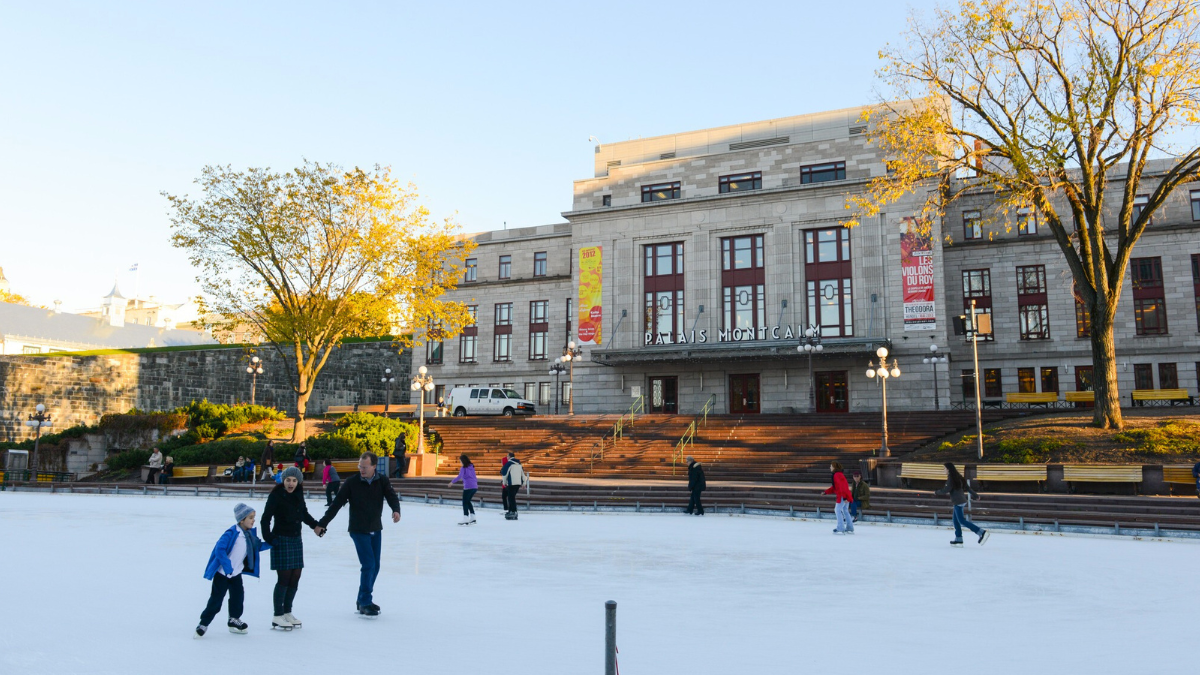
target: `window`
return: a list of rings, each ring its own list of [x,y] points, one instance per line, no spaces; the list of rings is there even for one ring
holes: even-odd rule
[[[1036,393],[1035,368],[1018,368],[1018,388],[1020,393]]]
[[[511,361],[512,331],[512,302],[507,303],[497,303],[494,307],[494,344],[493,361]]]
[[[40,347],[32,345],[22,345],[22,354],[39,354],[43,352]]]
[[[611,207],[611,202],[612,194],[607,194],[602,196],[602,206],[607,207]]]
[[[758,339],[760,330],[765,329],[765,282],[763,234],[722,239],[722,329],[719,335],[720,341]]]
[[[547,252],[534,252],[534,262],[533,277],[543,277],[547,275]]]
[[[1200,221],[1200,190],[1192,190],[1190,193],[1190,202],[1193,221]]]
[[[1050,339],[1048,316],[1047,291],[1045,265],[1031,265],[1016,267],[1020,336],[1020,340]]]
[[[979,270],[962,270],[963,296],[963,307],[969,312],[972,300],[975,300],[976,315],[986,314],[990,316],[992,312],[992,297],[990,285],[990,269],[981,269]],[[989,341],[994,340],[994,325],[989,333],[979,333],[982,340]]]
[[[970,240],[982,238],[981,220],[981,215],[979,211],[963,211],[964,236],[966,240]]]
[[[1131,215],[1131,224],[1137,221],[1148,202],[1148,195],[1137,195],[1133,201]]]
[[[1018,236],[1035,235],[1038,233],[1038,216],[1036,211],[1030,208],[1022,208],[1017,211],[1018,229]]]
[[[511,255],[501,255],[499,258],[498,278],[502,280],[509,279],[511,278]]]
[[[477,336],[473,334],[470,335],[464,334],[459,337],[459,363],[476,363],[476,358]]]
[[[543,324],[547,323],[548,304],[548,300],[539,300],[530,302],[530,325],[533,326],[539,324]]]
[[[822,336],[835,337],[853,337],[852,274],[850,239],[850,230],[840,227],[804,231],[805,253],[805,272],[808,322],[820,326]]]
[[[1043,367],[1041,370],[1041,391],[1044,393],[1052,392],[1057,393],[1059,389],[1058,367]]]
[[[654,202],[676,199],[680,198],[680,191],[681,183],[677,181],[675,182],[647,185],[642,186],[641,190],[643,203]]]
[[[494,337],[494,351],[493,360],[497,362],[506,362],[511,360],[512,334],[496,334]]]
[[[1073,287],[1073,295],[1078,338],[1086,338],[1090,337],[1090,312],[1087,306],[1084,302],[1076,284]]]
[[[761,172],[752,172],[739,174],[723,176],[719,177],[719,193],[723,194],[733,192],[752,190],[757,190],[762,188],[762,176]]]
[[[1159,389],[1175,389],[1179,388],[1178,379],[1177,364],[1173,363],[1158,363],[1159,383]]]
[[[445,395],[446,385],[435,385],[435,388],[433,392],[434,396],[434,403],[439,406],[445,405]]]
[[[547,357],[547,331],[531,331],[530,336],[529,358],[532,360],[545,360]]]
[[[964,369],[961,372],[962,392],[964,401],[974,402],[975,398],[975,381],[973,369]]]
[[[1157,257],[1135,258],[1130,261],[1133,292],[1136,330],[1137,335],[1164,335],[1168,332],[1161,258]]]
[[[572,393],[571,382],[563,382],[561,385],[561,394],[560,401],[561,405],[566,406],[570,404]]]
[[[846,178],[845,162],[833,162],[801,167],[801,184],[817,183],[838,180],[842,180]]]
[[[525,383],[524,388],[524,399],[532,401],[536,400],[537,387],[537,383]]]
[[[549,405],[551,394],[551,382],[540,382],[538,390],[538,397],[535,399],[528,396],[529,400],[536,400],[541,406]]]
[[[470,258],[465,261],[464,282],[477,282],[477,258]]]
[[[1135,385],[1135,389],[1154,389],[1153,372],[1151,364],[1134,364]]]
[[[646,335],[646,344],[673,344],[683,329],[684,304],[683,243],[665,243],[644,246],[644,331]]]
[[[1192,271],[1198,330],[1200,330],[1200,254],[1192,254],[1191,259]]]
[[[430,365],[438,365],[443,363],[443,341],[431,341],[426,343],[427,347],[427,352],[426,363]]]
[[[566,298],[566,319],[565,326],[566,330],[565,335],[564,345],[569,342],[572,338],[573,305],[573,298]]]
[[[997,398],[1002,396],[1001,369],[984,369],[984,396],[990,398]]]

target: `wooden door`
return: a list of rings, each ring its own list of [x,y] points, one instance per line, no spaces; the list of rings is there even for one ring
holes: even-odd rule
[[[751,413],[755,414],[760,412],[760,383],[758,374],[730,375],[730,412],[736,414]]]
[[[815,374],[816,380],[817,412],[849,412],[847,371],[820,371]]]

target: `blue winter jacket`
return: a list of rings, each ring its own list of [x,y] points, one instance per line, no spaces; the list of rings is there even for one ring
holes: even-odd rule
[[[204,575],[205,580],[212,580],[218,570],[226,574],[231,574],[233,569],[230,554],[238,536],[242,536],[240,525],[235,524],[221,535],[210,556]],[[243,571],[248,575],[258,577],[260,570],[260,551],[271,549],[270,545],[260,540],[260,549],[247,553],[253,555],[253,571]],[[256,528],[251,528],[250,532],[258,539]]]

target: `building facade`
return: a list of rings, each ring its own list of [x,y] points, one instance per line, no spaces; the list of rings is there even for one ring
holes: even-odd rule
[[[1035,215],[1004,220],[987,198],[965,203],[926,233],[912,226],[922,198],[914,196],[855,228],[845,228],[846,199],[885,171],[884,160],[868,140],[857,108],[596,146],[593,177],[576,181],[567,224],[484,233],[452,298],[475,308],[476,324],[459,338],[415,349],[413,366],[427,365],[440,386],[488,385],[509,387],[539,402],[539,412],[565,411],[567,398],[574,396],[576,413],[619,413],[643,396],[647,412],[694,413],[708,405],[715,412],[756,413],[872,411],[882,407],[881,383],[867,375],[881,346],[901,373],[887,382],[888,406],[897,409],[933,409],[961,405],[973,373],[969,343],[951,333],[951,321],[971,299],[994,315],[994,340],[979,343],[987,399],[1029,389],[1032,370],[1034,391],[1087,387],[1090,344],[1076,329],[1076,311],[1062,253]],[[1200,207],[1185,193],[1162,212],[1137,249],[1138,289],[1128,288],[1121,304],[1129,319],[1117,334],[1124,389],[1145,383],[1149,365],[1155,386],[1197,387],[1200,238],[1196,238]],[[573,385],[549,371],[570,340],[580,343],[583,357],[574,363]],[[923,364],[934,344],[950,363]]]

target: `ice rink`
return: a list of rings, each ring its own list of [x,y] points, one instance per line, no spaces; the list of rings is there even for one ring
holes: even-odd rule
[[[239,672],[328,674],[341,672],[581,674],[603,672],[603,602],[617,600],[619,663],[622,675],[870,672],[875,673],[1172,673],[1195,665],[1190,651],[1200,624],[1200,545],[1184,543],[996,533],[985,547],[950,548],[948,529],[862,525],[854,537],[832,536],[830,523],[744,517],[531,512],[512,523],[490,508],[473,527],[457,527],[458,509],[405,503],[400,524],[385,524],[383,563],[374,598],[384,611],[376,621],[354,615],[358,566],[342,512],[322,540],[305,531],[306,565],[294,611],[305,627],[290,633],[270,631],[272,572],[246,582],[248,636],[228,634],[223,610],[204,639],[193,639],[193,629],[210,590],[202,572],[215,539],[233,522],[231,499],[0,494],[2,609],[0,613],[0,673],[96,673],[198,675]],[[324,501],[309,504],[319,518]]]

